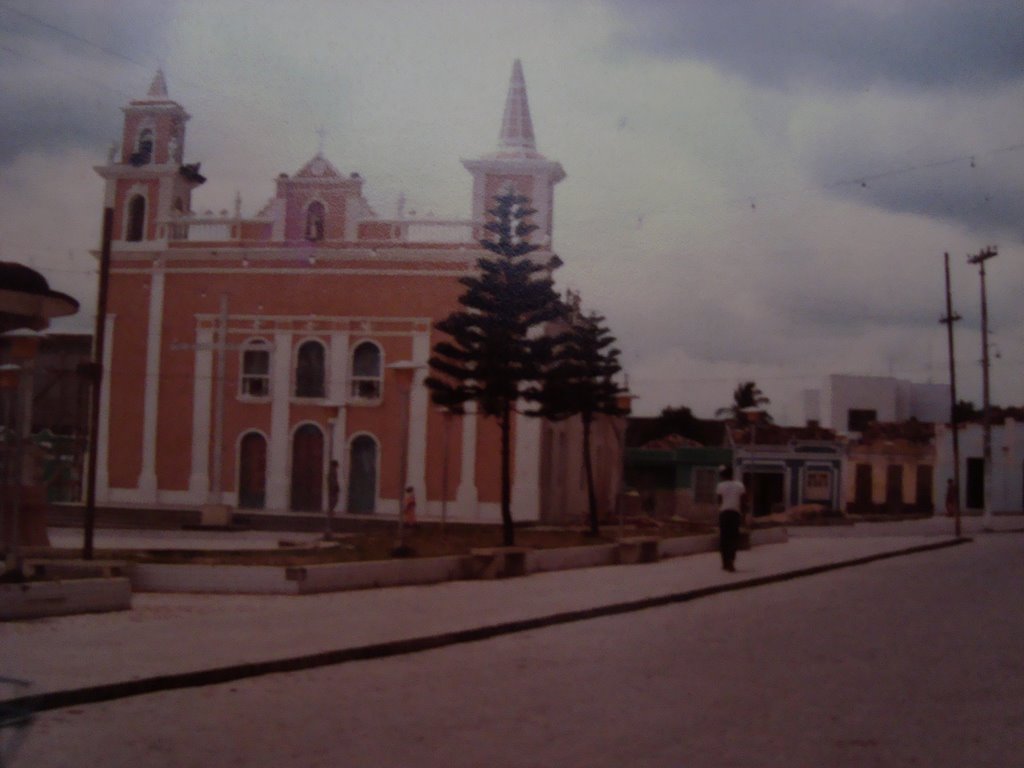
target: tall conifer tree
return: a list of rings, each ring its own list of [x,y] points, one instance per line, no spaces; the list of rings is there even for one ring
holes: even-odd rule
[[[463,307],[434,325],[449,337],[436,344],[429,362],[432,371],[426,382],[435,403],[461,414],[467,402],[476,402],[481,413],[497,419],[501,430],[501,509],[504,545],[514,546],[514,526],[511,513],[511,420],[519,400],[536,400],[540,394],[539,382],[546,368],[551,347],[550,341],[534,331],[559,315],[561,305],[550,272],[561,263],[556,256],[544,265],[528,258],[539,246],[529,243],[529,235],[538,228],[528,220],[536,211],[529,207],[529,199],[510,191],[495,197],[495,207],[488,211],[492,219],[483,226],[492,237],[479,241],[489,253],[477,259],[479,273],[458,280],[467,289],[458,300]]]
[[[580,415],[583,431],[583,462],[588,494],[588,510],[590,533],[596,536],[599,530],[591,445],[592,425],[598,415],[623,415],[627,412],[619,404],[619,398],[626,390],[613,379],[621,370],[618,349],[613,346],[615,339],[604,324],[606,318],[594,312],[582,314],[578,295],[570,294],[565,310],[566,329],[553,339],[553,355],[545,376],[539,414],[555,421]]]

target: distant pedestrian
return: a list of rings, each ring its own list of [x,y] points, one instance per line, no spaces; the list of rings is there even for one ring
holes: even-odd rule
[[[408,486],[405,490],[401,512],[404,524],[414,528],[416,527],[416,503],[415,492],[413,486]]]
[[[733,479],[733,472],[731,467],[726,466],[721,469],[720,474],[721,480],[716,487],[716,493],[719,509],[720,549],[723,570],[734,572],[736,553],[739,547],[740,533],[746,489],[741,482]]]
[[[337,460],[330,460],[328,476],[328,511],[332,513],[336,509],[340,496],[339,465]]]
[[[951,517],[955,516],[959,505],[959,496],[957,486],[953,478],[949,478],[947,482],[945,501],[945,512],[946,516]]]

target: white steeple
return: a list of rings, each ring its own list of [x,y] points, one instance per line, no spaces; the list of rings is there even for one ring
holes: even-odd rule
[[[513,66],[499,138],[499,153],[504,154],[510,153],[537,157],[534,131],[530,114],[524,76],[520,59],[515,59]]]
[[[158,69],[148,89],[147,96],[152,99],[168,99],[167,84],[162,69]]]
[[[494,197],[510,187],[528,198],[536,212],[532,221],[539,229],[535,236],[537,243],[549,245],[552,239],[554,186],[566,176],[559,162],[547,160],[537,149],[521,62],[517,59],[513,64],[500,132],[497,151],[484,155],[478,159],[462,160],[463,165],[473,176],[472,218],[476,222],[485,222]]]

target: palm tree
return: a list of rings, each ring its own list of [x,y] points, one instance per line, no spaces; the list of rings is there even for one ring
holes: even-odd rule
[[[739,383],[733,393],[733,404],[717,409],[716,417],[726,416],[741,424],[745,424],[748,418],[748,409],[761,409],[771,403],[770,399],[759,389],[753,380]],[[763,420],[771,423],[772,419],[768,413],[764,412]]]

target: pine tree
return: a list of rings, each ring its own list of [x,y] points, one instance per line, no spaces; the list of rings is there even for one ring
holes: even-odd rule
[[[579,414],[583,430],[583,462],[588,494],[588,506],[590,534],[599,535],[599,527],[591,450],[592,425],[596,417],[602,414],[616,416],[627,413],[619,404],[619,398],[626,390],[615,382],[614,377],[622,370],[619,361],[619,350],[613,346],[615,339],[604,324],[606,318],[594,312],[584,315],[580,309],[578,296],[571,294],[565,312],[567,329],[553,339],[553,351],[552,360],[545,374],[539,415],[558,421]]]
[[[551,271],[561,263],[556,256],[544,265],[527,257],[539,248],[527,240],[536,227],[528,221],[534,213],[527,198],[510,191],[495,197],[496,205],[487,212],[493,217],[484,227],[492,236],[479,242],[489,252],[477,260],[478,274],[459,278],[466,290],[459,299],[462,308],[434,325],[449,338],[436,344],[429,362],[431,374],[426,381],[434,403],[461,414],[466,402],[476,402],[481,413],[498,420],[501,432],[501,509],[504,545],[514,546],[514,528],[511,512],[511,422],[518,400],[536,400],[541,392],[539,386],[551,347],[550,341],[534,331],[559,315],[559,299],[553,288]]]

